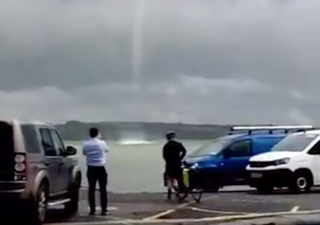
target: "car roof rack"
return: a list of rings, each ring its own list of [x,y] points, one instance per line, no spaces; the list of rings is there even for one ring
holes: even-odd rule
[[[294,132],[304,132],[308,130],[313,130],[315,129],[314,126],[310,125],[271,125],[269,126],[237,126],[231,127],[229,134],[229,135],[234,134],[247,132],[248,134],[252,134],[252,132],[257,131],[268,131],[270,135],[271,134],[275,132],[273,131],[283,131],[284,133],[288,133],[289,131]]]

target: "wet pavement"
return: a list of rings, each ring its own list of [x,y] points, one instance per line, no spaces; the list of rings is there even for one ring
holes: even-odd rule
[[[88,205],[86,199],[87,194],[86,190],[82,190],[81,195],[80,208],[78,214],[70,218],[63,215],[63,210],[58,208],[50,211],[48,221],[49,224],[69,224],[80,225],[110,224],[112,221],[124,223],[147,223],[147,221],[159,220],[163,220],[163,223],[170,219],[174,220],[181,219],[180,224],[184,221],[191,221],[195,219],[220,217],[225,216],[246,215],[256,213],[293,212],[307,210],[315,210],[320,209],[320,191],[319,189],[307,194],[290,194],[285,191],[280,191],[276,193],[267,195],[262,195],[252,190],[231,192],[223,192],[212,194],[205,194],[201,202],[197,203],[193,202],[191,198],[183,203],[178,203],[175,199],[169,202],[165,200],[165,194],[159,193],[109,194],[110,206],[111,215],[103,217],[101,216],[88,216]],[[97,203],[99,202],[97,197]]]

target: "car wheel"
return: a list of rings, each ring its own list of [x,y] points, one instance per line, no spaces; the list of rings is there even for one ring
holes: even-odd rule
[[[273,186],[267,185],[260,185],[256,187],[257,191],[262,194],[268,194],[273,192],[274,188]]]
[[[69,195],[70,199],[70,201],[66,203],[65,204],[65,209],[68,214],[71,215],[75,214],[78,210],[79,193],[79,189],[78,185],[74,185],[76,186],[72,189],[71,190]]]
[[[41,224],[45,221],[46,215],[47,206],[48,200],[48,186],[45,184],[41,184],[37,192],[37,194],[35,200],[35,205],[34,211],[35,219]]]
[[[299,193],[308,192],[310,190],[311,186],[311,180],[309,176],[305,173],[297,173],[294,178],[293,183],[291,187],[291,190],[294,192]]]

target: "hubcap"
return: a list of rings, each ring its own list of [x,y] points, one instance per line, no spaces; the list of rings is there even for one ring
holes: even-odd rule
[[[39,194],[38,207],[39,219],[40,221],[44,221],[45,217],[46,205],[46,194],[44,190],[42,190]]]
[[[307,186],[307,181],[305,177],[299,177],[297,180],[297,185],[299,188],[300,189],[305,189]]]

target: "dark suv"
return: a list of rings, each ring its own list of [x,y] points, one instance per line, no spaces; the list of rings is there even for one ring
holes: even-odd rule
[[[46,212],[48,206],[60,205],[63,204],[66,210],[70,213],[75,213],[78,209],[79,192],[81,181],[81,172],[78,166],[78,161],[76,157],[76,149],[70,146],[65,147],[63,140],[54,126],[50,124],[38,122],[22,122],[14,120],[12,121],[0,121],[0,204],[6,209],[13,205],[13,211],[18,211],[23,206],[26,213],[34,219],[41,223],[45,220]],[[18,204],[12,204],[17,202]]]

